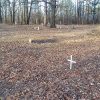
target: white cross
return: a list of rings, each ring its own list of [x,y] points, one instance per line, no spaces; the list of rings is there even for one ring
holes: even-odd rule
[[[77,63],[76,62],[72,60],[72,56],[71,54],[70,59],[67,60],[70,62],[70,69],[72,69],[72,67],[73,63]]]

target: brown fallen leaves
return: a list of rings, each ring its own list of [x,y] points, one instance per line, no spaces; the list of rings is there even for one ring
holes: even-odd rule
[[[69,44],[65,43],[61,43],[55,44],[57,43],[51,44],[42,44],[38,46],[34,44],[30,45],[26,43],[22,44],[22,42],[14,41],[16,42],[4,42],[0,43],[0,54],[0,96],[7,100],[100,100],[100,47],[100,41],[96,42],[92,41],[88,41],[80,43],[73,43]],[[67,58],[71,55],[73,55],[77,63],[77,64],[74,65],[72,70],[69,69],[69,62],[67,62]],[[72,39],[75,37],[71,37]]]

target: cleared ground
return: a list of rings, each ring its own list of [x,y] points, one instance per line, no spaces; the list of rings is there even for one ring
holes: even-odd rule
[[[100,25],[89,25],[91,26],[86,25],[82,26],[74,25],[64,26],[60,26],[63,28],[59,29],[53,29],[47,28],[40,26],[40,30],[39,31],[33,28],[37,26],[35,26],[29,25],[31,26],[23,25],[25,26],[17,25],[13,26],[9,25],[0,25],[0,98],[1,96],[5,100],[100,100]],[[77,63],[73,65],[73,69],[71,71],[69,67],[69,62],[66,60],[70,58],[70,55],[73,55],[73,58]],[[29,43],[29,38],[31,38],[33,43]]]

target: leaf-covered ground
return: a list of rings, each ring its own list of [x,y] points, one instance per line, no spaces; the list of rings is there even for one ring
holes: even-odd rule
[[[43,27],[38,31],[34,30],[34,26],[30,25],[30,26],[25,25],[25,26],[18,25],[14,26],[8,25],[0,25],[0,97],[4,100],[100,100],[100,33],[100,27],[98,26],[87,26],[89,25],[81,26],[62,26],[61,25],[62,29],[51,29]],[[77,63],[72,66],[74,67],[70,70],[69,66],[69,62],[66,60],[70,58],[70,55],[73,55],[73,58]],[[29,43],[29,38],[30,38],[34,41],[31,43]]]

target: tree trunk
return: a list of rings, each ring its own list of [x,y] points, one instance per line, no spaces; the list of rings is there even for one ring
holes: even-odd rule
[[[45,13],[44,20],[44,24],[46,27],[48,23],[47,14],[47,2],[45,2]]]
[[[12,21],[14,25],[15,23],[15,0],[13,0],[13,18]]]
[[[24,23],[27,24],[29,23],[27,23],[28,17],[28,0],[24,0]]]
[[[79,6],[79,1],[77,0],[77,24],[79,24],[79,8],[78,10]]]
[[[94,4],[93,11],[93,24],[95,24],[95,20],[96,8]]]
[[[52,28],[56,28],[56,20],[55,22],[56,18],[56,0],[51,0],[51,12],[52,10],[51,15],[51,21],[50,25],[51,23],[50,27]]]
[[[87,17],[87,24],[89,24],[89,4],[87,4],[87,12],[88,10]]]
[[[8,4],[8,6],[10,14],[10,23],[12,23],[12,18],[13,14],[12,16],[12,10],[10,4],[11,4],[10,0],[7,0]]]
[[[1,4],[1,0],[0,2],[0,23],[2,23],[2,15]]]
[[[5,5],[5,23],[7,23],[7,7]]]
[[[26,0],[26,23],[28,24],[30,23],[27,23],[28,17],[28,0]]]
[[[32,7],[33,1],[31,0],[31,3],[29,12],[27,20],[27,24],[29,24],[30,20]]]

